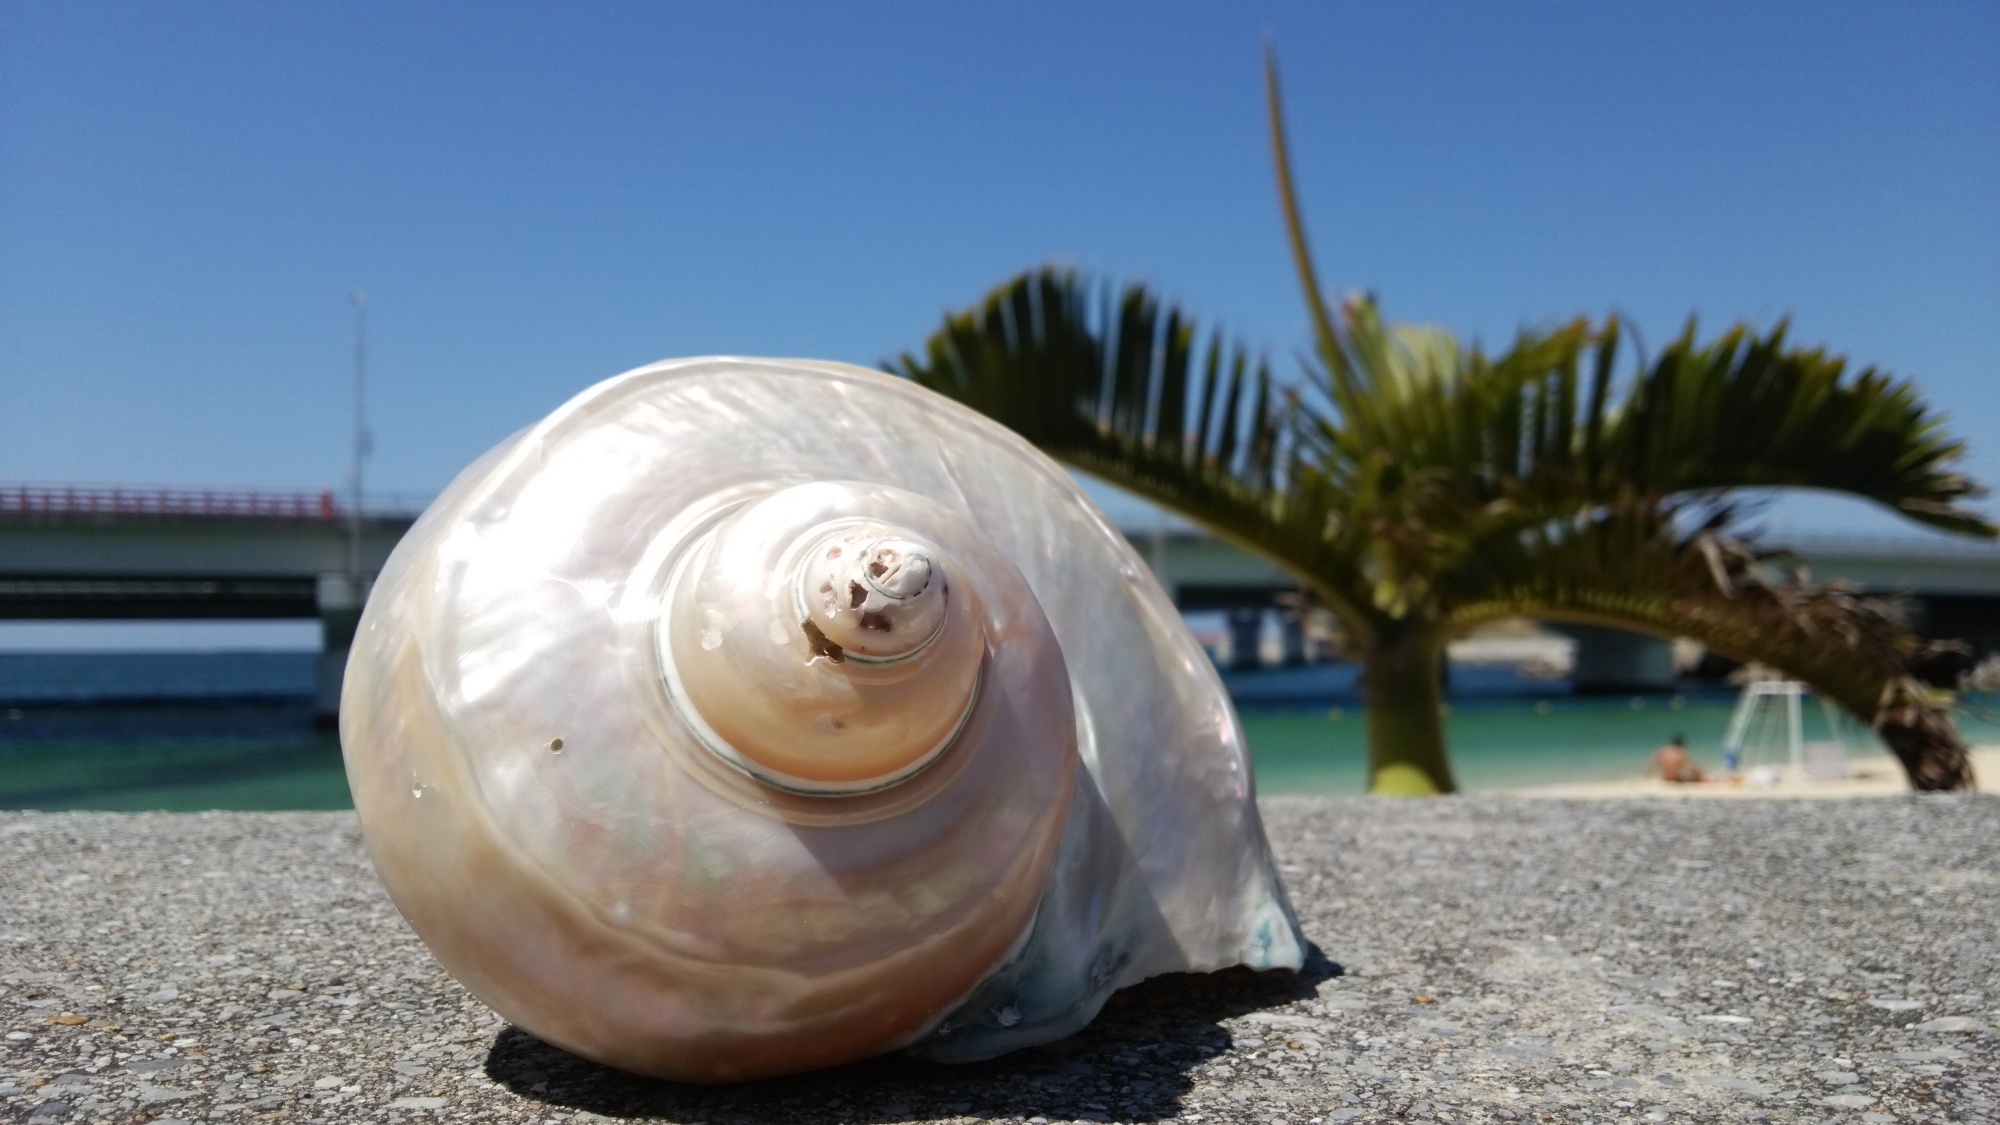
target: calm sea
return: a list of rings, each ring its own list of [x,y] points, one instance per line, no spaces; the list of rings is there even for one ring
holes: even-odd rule
[[[318,657],[311,653],[0,654],[0,809],[330,809],[350,806],[335,733],[315,723],[310,697]],[[1508,669],[1455,669],[1447,728],[1460,785],[1471,790],[1634,776],[1654,749],[1677,732],[1686,736],[1697,759],[1714,764],[1734,702],[1729,694],[1580,699],[1561,682],[1523,680]],[[1350,667],[1328,666],[1232,678],[1263,793],[1359,793],[1364,781],[1365,739]],[[1809,712],[1806,738],[1827,737],[1823,720]],[[1977,722],[1969,734],[1991,742],[2000,728]],[[1851,745],[1859,750],[1864,734],[1850,730]]]

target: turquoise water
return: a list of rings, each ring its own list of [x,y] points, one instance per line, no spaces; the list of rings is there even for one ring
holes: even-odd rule
[[[134,658],[1,658],[0,713],[0,808],[140,810],[349,808],[336,734],[316,724],[303,690],[311,684],[312,660],[292,654],[219,654],[229,659],[210,661],[185,656]],[[1544,689],[1541,698],[1481,696],[1456,700],[1446,722],[1453,763],[1461,787],[1471,791],[1637,776],[1656,747],[1683,733],[1696,760],[1715,768],[1734,701],[1728,695],[1581,700]],[[1358,794],[1366,783],[1363,715],[1348,702],[1346,707],[1245,708],[1242,715],[1261,791],[1266,794]],[[76,683],[124,685],[141,698],[110,704],[79,697]],[[1969,715],[1960,723],[1974,742],[2000,742],[2000,724]],[[1807,708],[1807,739],[1827,737],[1816,708]],[[1849,730],[1850,754],[1872,744],[1872,736]]]
[[[1641,776],[1652,753],[1675,734],[1685,735],[1690,754],[1705,770],[1716,771],[1735,702],[1731,696],[1669,698],[1654,696],[1625,699],[1554,699],[1538,701],[1487,701],[1454,707],[1447,718],[1447,736],[1456,780],[1468,792]],[[1245,711],[1240,715],[1251,750],[1260,794],[1355,794],[1365,789],[1365,726],[1359,710],[1320,711]],[[1960,732],[1973,743],[2000,742],[2000,723],[1994,722],[1995,699],[1978,700],[1981,710],[1959,715]],[[1753,726],[1742,768],[1780,763],[1784,742]],[[1838,735],[1852,756],[1887,753],[1872,734],[1843,719]],[[1817,705],[1808,703],[1802,714],[1805,741],[1835,738]]]
[[[1447,718],[1447,734],[1455,777],[1465,790],[1485,790],[1578,781],[1616,779],[1640,775],[1652,753],[1676,733],[1686,736],[1691,754],[1708,769],[1716,765],[1734,702],[1727,699],[1674,702],[1653,696],[1634,705],[1630,700],[1550,700],[1539,709],[1532,703],[1457,706]],[[1365,789],[1365,723],[1359,710],[1334,712],[1245,712],[1241,717],[1252,752],[1260,793],[1354,794]]]
[[[343,809],[351,807],[336,734],[316,726],[310,704],[298,700],[269,702],[12,707],[0,715],[0,809],[205,810]]]
[[[351,807],[336,734],[316,723],[310,701],[319,656],[310,652],[227,652],[219,653],[0,653],[0,808],[194,811],[208,809],[337,809]]]

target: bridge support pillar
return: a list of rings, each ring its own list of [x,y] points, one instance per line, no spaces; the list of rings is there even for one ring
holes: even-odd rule
[[[1228,610],[1227,624],[1230,641],[1229,666],[1233,669],[1249,669],[1261,665],[1261,642],[1264,619],[1264,609],[1251,607],[1239,607]]]
[[[315,706],[317,718],[329,724],[337,721],[346,663],[370,583],[365,579],[357,581],[347,573],[323,573],[317,578],[316,599],[322,634],[322,644],[317,677]]]
[[[1278,616],[1281,632],[1283,663],[1288,666],[1305,665],[1309,659],[1304,612],[1295,608],[1280,609]]]
[[[1637,691],[1666,691],[1674,688],[1676,676],[1671,642],[1663,638],[1600,626],[1561,624],[1550,627],[1576,641],[1573,665],[1573,681],[1578,694],[1613,694]]]

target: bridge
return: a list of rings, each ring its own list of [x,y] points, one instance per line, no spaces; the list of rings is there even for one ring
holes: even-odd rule
[[[0,620],[135,620],[318,619],[323,637],[315,700],[322,715],[337,713],[341,677],[369,577],[378,572],[415,517],[412,505],[393,503],[358,513],[329,491],[304,492],[63,485],[0,485]]]
[[[71,485],[0,485],[0,620],[318,619],[323,634],[317,700],[323,714],[337,711],[340,675],[369,582],[414,520],[419,503],[389,499],[358,513],[330,491],[213,490]],[[1846,580],[1868,591],[1910,597],[1918,627],[1928,635],[1965,638],[1983,651],[2000,650],[2000,545],[1931,538],[1821,537],[1798,538],[1788,544],[1820,580]],[[1295,583],[1269,563],[1184,525],[1127,530],[1128,537],[1182,610],[1226,613],[1236,654],[1254,654],[1268,614],[1279,615],[1287,662],[1308,658]],[[1564,627],[1577,640],[1576,675],[1580,689],[1667,686],[1674,667],[1667,642],[1612,630]]]
[[[1915,629],[1927,637],[1967,641],[1980,654],[2000,651],[2000,544],[1927,534],[1904,536],[1845,536],[1819,534],[1788,537],[1780,546],[1792,553],[1817,581],[1841,581],[1872,594],[1904,597]],[[1127,535],[1184,612],[1221,611],[1227,615],[1233,654],[1256,653],[1267,614],[1277,614],[1283,634],[1282,648],[1289,663],[1306,658],[1303,622],[1297,611],[1297,584],[1276,565],[1183,524],[1127,531]],[[1670,641],[1601,627],[1562,625],[1552,627],[1576,641],[1574,681],[1579,690],[1665,689],[1677,678]]]

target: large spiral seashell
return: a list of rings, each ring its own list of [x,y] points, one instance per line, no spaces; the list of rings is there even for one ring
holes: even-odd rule
[[[1210,666],[1141,562],[1061,469],[1004,429],[914,385],[853,367],[794,361],[707,359],[664,362],[600,383],[469,467],[420,519],[379,577],[350,655],[340,723],[348,774],[373,860],[395,902],[447,970],[507,1019],[553,1044],[627,1070],[682,1080],[729,1081],[819,1068],[902,1047],[945,1061],[981,1058],[1073,1033],[1115,988],[1167,970],[1299,966],[1303,944],[1268,859],[1239,728]]]

